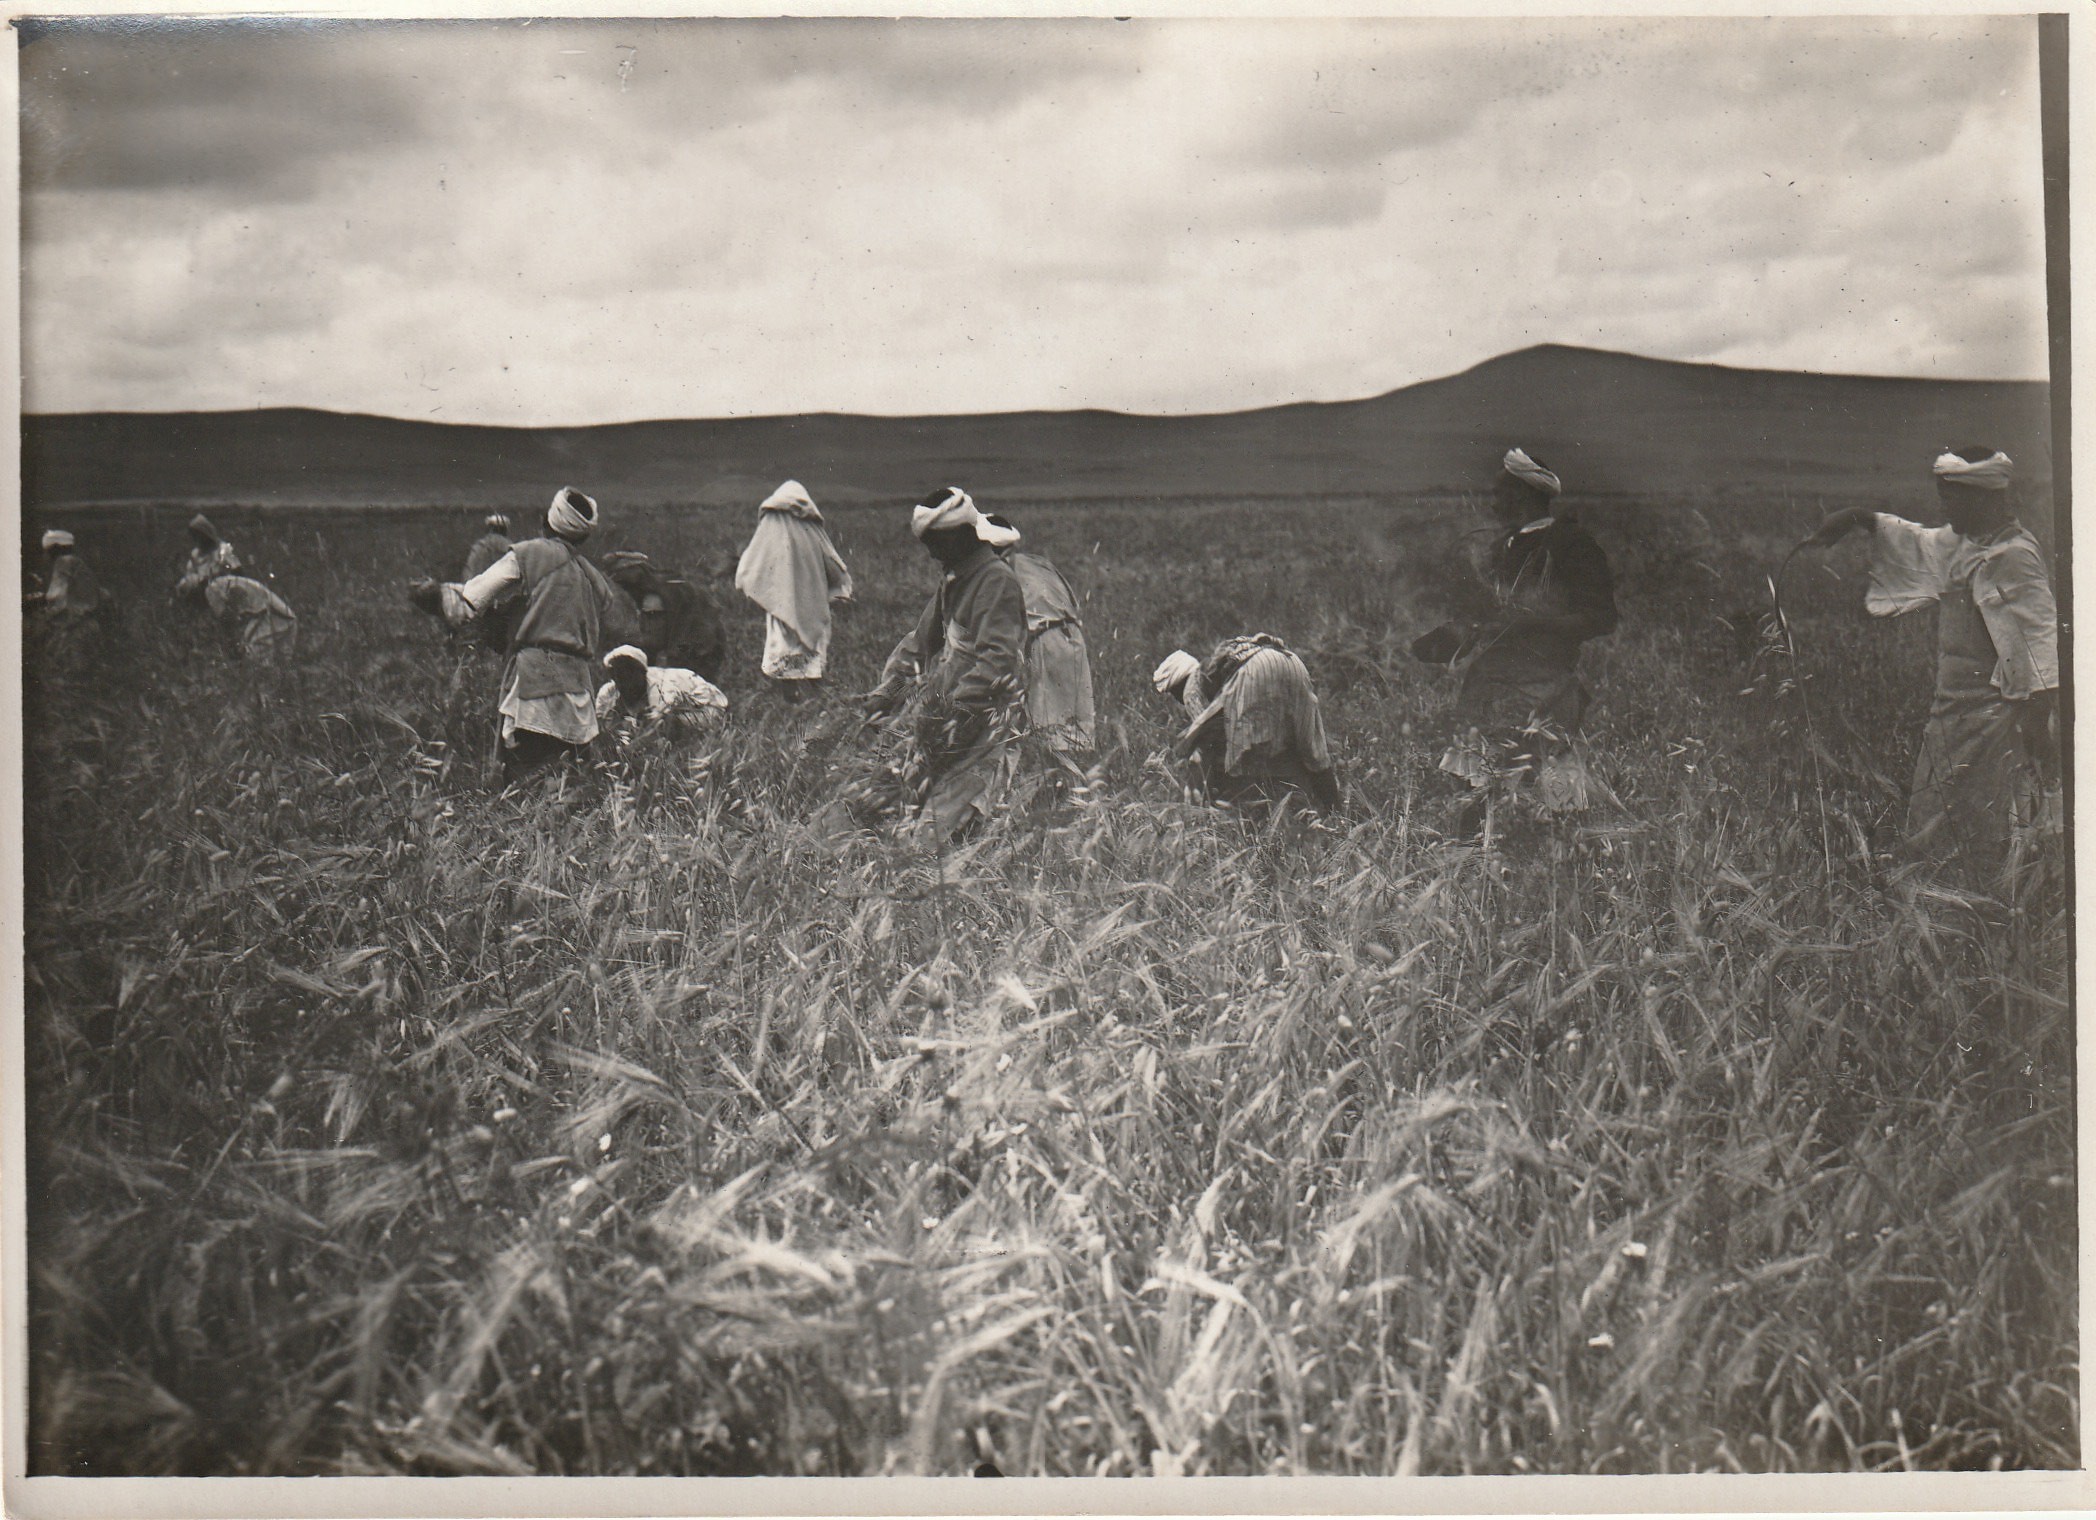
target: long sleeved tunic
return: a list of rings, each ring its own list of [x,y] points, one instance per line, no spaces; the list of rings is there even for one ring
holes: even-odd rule
[[[1015,572],[986,544],[948,571],[921,616],[916,630],[891,655],[879,692],[892,699],[919,671],[918,729],[926,790],[919,809],[944,839],[954,836],[975,816],[986,816],[998,802],[1015,766],[1014,741],[1025,727],[1027,688],[1025,599]]]
[[[503,743],[514,744],[518,730],[541,734],[575,746],[590,744],[598,732],[593,662],[601,655],[606,616],[614,610],[616,594],[608,581],[574,546],[558,538],[540,537],[518,543],[479,575],[464,583],[444,586],[442,602],[446,621],[460,627],[491,607],[516,599],[522,606],[514,621],[498,706]]]
[[[1873,518],[1868,612],[1889,617],[1934,604],[1938,610],[1938,646],[1934,694],[1911,785],[1907,829],[1909,849],[1916,855],[1968,870],[1978,884],[1992,886],[2049,830],[2052,814],[2045,797],[2047,783],[2025,741],[2021,712],[2032,698],[2059,686],[2058,614],[2042,551],[2030,533],[2014,522],[1985,540],[1968,539],[1947,526],[1930,529],[1882,512]]]

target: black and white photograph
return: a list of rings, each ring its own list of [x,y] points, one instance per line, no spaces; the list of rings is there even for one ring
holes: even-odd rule
[[[14,20],[19,181],[19,917],[9,1006],[9,1512],[115,1513],[98,1479],[263,1478],[283,1514],[351,1479],[771,1478],[901,1479],[1553,1479],[1515,1505],[1590,1507],[1597,1478],[1999,1474],[1962,1503],[2086,1502],[2079,1388],[2070,470],[2069,49],[2090,17],[1916,10],[1906,15],[371,17],[18,13]],[[1090,1506],[1234,1505],[1154,1483],[1083,1488]],[[962,1510],[1016,1491],[954,1482],[927,1503]],[[693,1482],[666,1503],[716,1511],[743,1502]]]

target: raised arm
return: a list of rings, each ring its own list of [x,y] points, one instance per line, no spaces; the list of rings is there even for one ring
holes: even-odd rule
[[[522,563],[513,550],[504,554],[485,570],[463,584],[447,583],[441,589],[442,613],[448,623],[455,627],[464,625],[513,592],[523,579]]]

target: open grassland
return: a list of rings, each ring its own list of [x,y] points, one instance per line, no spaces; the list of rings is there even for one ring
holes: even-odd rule
[[[1817,512],[1798,504],[1712,527],[1683,504],[1595,512],[1625,581],[1623,629],[1588,653],[1597,761],[1623,806],[1486,852],[1449,843],[1433,771],[1447,680],[1401,652],[1441,611],[1463,513],[1433,502],[1034,506],[1022,526],[1084,592],[1104,723],[1099,784],[1067,811],[1011,818],[944,862],[895,838],[820,839],[806,821],[834,787],[839,710],[780,705],[756,690],[757,618],[733,605],[732,729],[702,756],[644,755],[557,798],[489,795],[479,784],[496,664],[457,652],[398,597],[405,576],[455,563],[470,516],[219,515],[303,615],[302,652],[275,674],[222,663],[164,603],[184,511],[78,517],[83,547],[135,602],[122,646],[92,672],[28,688],[27,928],[33,1471],[231,1473],[955,1473],[987,1457],[1008,1474],[1602,1472],[2074,1465],[2079,1402],[2066,929],[2057,882],[2006,924],[1889,873],[1885,861],[1929,688],[1931,620],[1866,623],[1852,548],[1788,586],[1814,731],[1789,667],[1723,625]],[[1288,637],[1318,680],[1351,808],[1329,831],[1186,806],[1156,758],[1170,729],[1146,676],[1160,654],[1253,627]],[[861,589],[840,630],[835,685],[861,689],[933,580],[897,510],[831,514]],[[698,567],[738,548],[750,516],[608,505],[620,541]]]

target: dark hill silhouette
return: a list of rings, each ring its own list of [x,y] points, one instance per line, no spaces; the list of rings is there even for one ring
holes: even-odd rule
[[[903,500],[950,480],[985,498],[1381,495],[1482,487],[1506,444],[1518,442],[1556,467],[1576,494],[1764,499],[1789,495],[1874,495],[1896,503],[1926,496],[1928,459],[1942,447],[1984,441],[2010,451],[2040,498],[2049,475],[2047,388],[2042,382],[1979,382],[1754,371],[1545,344],[1371,399],[1178,418],[1081,411],[894,418],[826,414],[531,429],[454,425],[299,409],[234,412],[55,414],[23,418],[25,504],[32,508],[119,502],[534,505],[565,480],[617,502],[753,504],[788,475],[805,481],[819,500]]]

